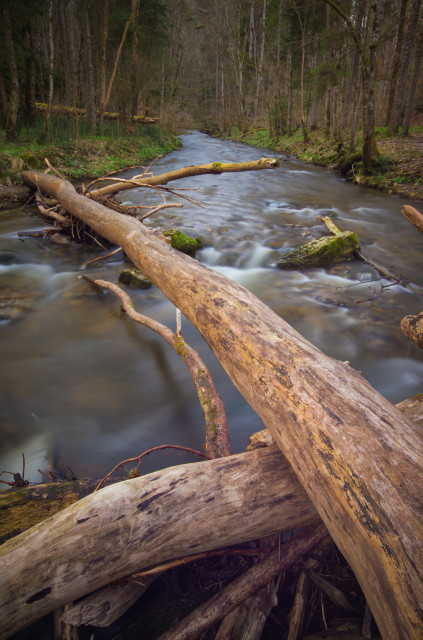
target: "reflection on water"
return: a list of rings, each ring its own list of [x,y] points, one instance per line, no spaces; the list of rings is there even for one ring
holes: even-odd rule
[[[205,246],[197,258],[247,287],[319,348],[337,359],[350,361],[382,393],[395,403],[422,391],[423,361],[421,350],[404,337],[398,326],[403,316],[422,311],[422,268],[423,238],[400,214],[402,200],[348,184],[327,170],[306,165],[284,157],[279,171],[201,176],[171,185],[200,189],[188,194],[209,203],[204,210],[186,202],[184,208],[162,211],[145,223],[162,229],[176,227],[204,239]],[[31,481],[41,479],[36,469],[66,463],[80,476],[101,477],[119,461],[158,444],[171,443],[201,448],[203,441],[203,418],[188,369],[172,350],[152,332],[130,321],[121,311],[115,295],[94,290],[80,277],[79,266],[93,255],[81,246],[58,246],[40,238],[17,238],[17,231],[41,229],[43,225],[36,216],[13,211],[0,213],[0,342],[1,469],[19,471],[24,450]],[[342,263],[328,270],[282,271],[273,266],[281,253],[326,232],[315,217],[329,214],[340,228],[357,232],[364,255],[412,282],[412,287],[396,285],[381,292],[376,270],[361,262]],[[199,350],[210,369],[227,408],[234,452],[245,449],[250,434],[263,426],[234,387],[195,329],[187,321],[183,323],[184,338]],[[163,172],[194,164],[248,161],[265,155],[266,151],[193,133],[183,136],[184,147],[157,162],[154,170]],[[136,308],[175,329],[175,310],[157,289],[131,292]],[[123,259],[117,255],[111,262],[94,264],[89,275],[116,281]],[[147,458],[144,471],[193,459],[189,457],[161,453]],[[124,194],[126,202],[139,203],[140,193],[135,190]]]

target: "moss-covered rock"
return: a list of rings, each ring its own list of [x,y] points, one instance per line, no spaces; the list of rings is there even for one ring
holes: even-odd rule
[[[318,267],[327,267],[338,262],[349,260],[354,258],[354,252],[358,246],[358,239],[356,233],[347,231],[335,236],[325,236],[319,239],[313,240],[283,255],[277,263],[278,267],[284,269],[296,269]]]
[[[118,280],[121,283],[128,286],[133,289],[146,289],[152,287],[152,282],[145,277],[140,271],[134,268],[127,268],[120,272]]]
[[[170,238],[171,246],[175,249],[192,257],[195,257],[197,250],[202,249],[203,247],[203,242],[201,238],[193,238],[182,232],[174,229],[169,230],[164,232],[165,236]]]

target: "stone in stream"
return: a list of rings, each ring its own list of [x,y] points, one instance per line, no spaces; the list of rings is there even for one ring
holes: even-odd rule
[[[354,252],[358,247],[358,239],[356,233],[347,231],[334,236],[325,236],[321,238],[310,241],[283,255],[277,262],[278,267],[284,269],[296,269],[318,267],[327,267],[338,262],[354,259]]]
[[[152,282],[145,277],[138,269],[134,268],[128,268],[121,271],[118,278],[119,282],[128,286],[133,289],[146,289],[152,287]]]

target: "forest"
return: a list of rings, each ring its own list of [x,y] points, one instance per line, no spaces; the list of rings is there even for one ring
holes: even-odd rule
[[[355,151],[357,129],[363,128],[363,165],[370,166],[377,152],[374,126],[386,127],[389,134],[408,134],[413,119],[416,125],[423,109],[422,79],[423,31],[421,0],[360,0],[335,2],[331,0],[218,0],[212,3],[200,0],[91,1],[30,0],[24,2],[2,0],[2,36],[4,45],[0,53],[0,116],[10,140],[19,134],[19,127],[33,119],[42,104],[47,126],[55,107],[84,108],[87,115],[86,131],[93,133],[102,125],[105,110],[127,118],[134,116],[158,117],[163,126],[197,128],[227,133],[236,128],[243,133],[254,127],[267,127],[274,137],[301,128],[304,142],[311,131],[319,126]]]

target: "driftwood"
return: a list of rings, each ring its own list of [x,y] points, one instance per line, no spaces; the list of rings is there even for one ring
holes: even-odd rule
[[[318,521],[318,515],[276,446],[224,458],[178,466],[110,486],[90,495],[0,546],[0,638],[6,638],[51,611],[132,573],[173,559],[207,550],[248,542],[257,538]]]
[[[423,214],[414,208],[408,205],[403,205],[401,212],[403,216],[409,220],[416,228],[421,233],[423,233]]]
[[[423,529],[422,501],[423,491],[423,434],[418,427],[371,387],[364,378],[347,364],[329,358],[311,344],[243,287],[188,257],[177,253],[162,240],[160,233],[146,229],[138,220],[117,214],[77,193],[70,184],[47,175],[24,171],[24,182],[56,197],[66,210],[112,242],[120,246],[148,278],[154,282],[200,331],[237,387],[259,415],[292,466],[336,543],[346,558],[360,583],[383,637],[398,640],[423,635],[422,603]]]

